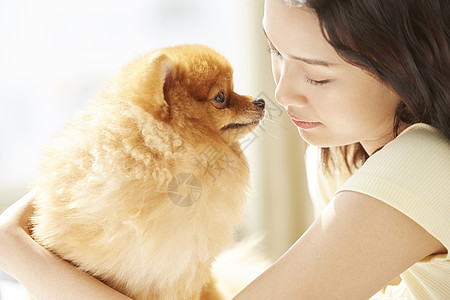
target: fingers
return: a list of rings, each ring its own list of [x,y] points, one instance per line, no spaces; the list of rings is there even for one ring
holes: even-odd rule
[[[32,200],[34,196],[35,192],[31,191],[14,203],[3,212],[0,216],[0,226],[8,228],[9,227],[19,227],[25,231],[29,234],[30,233],[28,228],[29,220],[32,214],[34,209],[32,205]]]

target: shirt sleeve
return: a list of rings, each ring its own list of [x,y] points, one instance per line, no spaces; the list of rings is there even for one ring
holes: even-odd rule
[[[365,194],[384,202],[398,210],[416,222],[442,243],[449,251],[450,247],[450,141],[438,130],[426,124],[415,124],[404,131],[396,138],[369,158],[362,167],[358,170],[338,189],[336,193],[347,190]],[[450,261],[450,252],[445,259]]]

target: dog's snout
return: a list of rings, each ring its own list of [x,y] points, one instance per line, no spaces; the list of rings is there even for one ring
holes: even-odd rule
[[[265,107],[265,101],[263,99],[259,98],[260,99],[257,99],[254,101],[253,102],[254,105],[261,109],[264,109]]]

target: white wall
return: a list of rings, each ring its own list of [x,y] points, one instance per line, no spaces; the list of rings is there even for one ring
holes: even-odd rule
[[[187,1],[181,0],[85,0],[69,1],[47,0],[0,1],[0,206],[10,203],[26,191],[26,186],[35,175],[40,151],[54,133],[88,100],[97,95],[105,81],[130,59],[155,48],[183,43],[202,43],[212,46],[224,54],[236,65],[244,51],[250,51],[247,45],[237,45],[234,41],[239,34],[239,28],[245,27],[246,19],[235,18],[235,5],[240,1],[196,0]],[[236,73],[247,67],[240,62],[241,68],[237,68]],[[242,88],[246,84],[239,80],[237,86]]]
[[[253,189],[249,196],[249,230],[266,234],[267,252],[273,257],[280,255],[304,230],[311,220],[311,212],[304,173],[303,156],[303,145],[295,129],[273,98],[274,86],[270,69],[270,61],[261,27],[263,0],[85,0],[69,1],[47,0],[0,1],[0,211],[27,191],[27,185],[35,176],[40,152],[55,132],[87,101],[99,93],[104,82],[131,58],[156,48],[183,43],[202,43],[211,46],[228,57],[235,70],[235,84],[237,92],[264,96],[270,111],[266,122],[256,130],[254,138],[245,150],[251,164]]]

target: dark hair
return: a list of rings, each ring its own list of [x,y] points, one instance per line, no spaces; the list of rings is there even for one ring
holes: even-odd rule
[[[401,100],[395,112],[394,129],[394,136],[398,135],[400,123],[408,125],[421,122],[434,126],[450,140],[450,0],[300,0],[284,0],[288,5],[305,6],[314,10],[318,17],[323,35],[345,61],[369,72],[396,92]],[[322,155],[324,165],[328,170],[334,166],[333,153],[344,156],[349,171],[360,166],[368,157],[361,145],[342,146],[336,150],[324,149]]]

